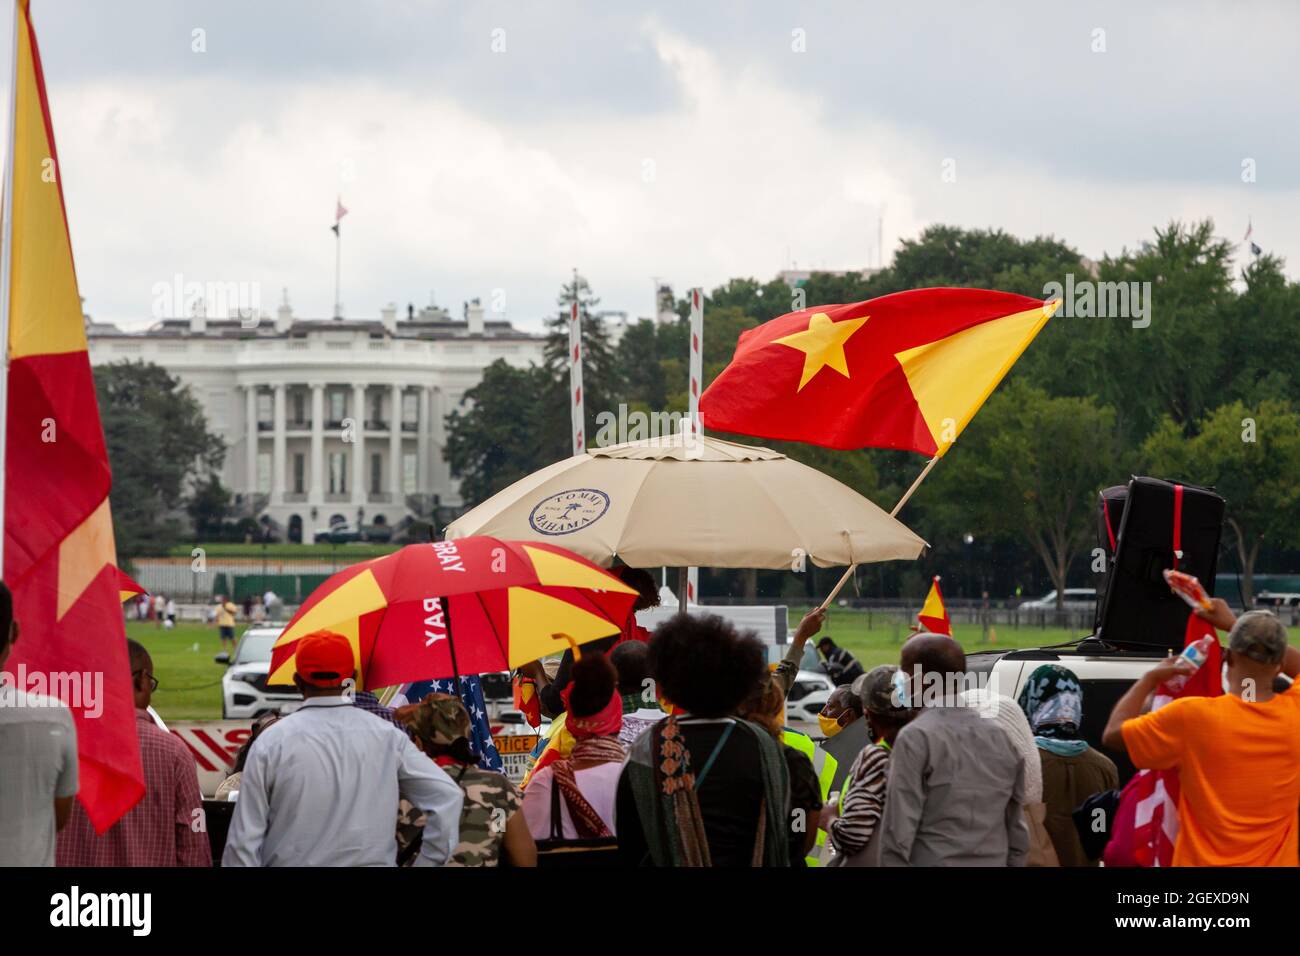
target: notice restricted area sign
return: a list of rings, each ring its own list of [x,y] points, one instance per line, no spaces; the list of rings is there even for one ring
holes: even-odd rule
[[[517,784],[521,783],[532,763],[531,754],[539,739],[539,734],[494,735],[493,741],[503,761],[506,776]]]

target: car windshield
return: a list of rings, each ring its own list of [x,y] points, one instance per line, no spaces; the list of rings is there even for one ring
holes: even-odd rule
[[[235,663],[240,664],[260,662],[267,662],[271,660],[274,643],[278,635],[273,632],[247,633],[240,642]]]

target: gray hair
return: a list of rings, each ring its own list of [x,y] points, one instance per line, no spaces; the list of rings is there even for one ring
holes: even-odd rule
[[[1255,609],[1244,614],[1238,619],[1229,635],[1229,647],[1235,653],[1239,653],[1261,664],[1274,665],[1282,661],[1288,645],[1286,628],[1272,612]]]

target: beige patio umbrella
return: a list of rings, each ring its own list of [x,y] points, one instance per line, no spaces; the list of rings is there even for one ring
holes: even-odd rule
[[[770,449],[747,446],[681,431],[671,436],[594,449],[554,464],[525,477],[460,517],[445,530],[448,539],[479,535],[551,541],[606,567],[617,558],[634,567],[678,566],[793,569],[803,560],[823,568],[895,559],[914,560],[927,545],[920,537],[847,485]]]

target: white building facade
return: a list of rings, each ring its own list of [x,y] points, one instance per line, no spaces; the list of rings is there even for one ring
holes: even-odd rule
[[[432,306],[398,320],[396,307],[388,306],[379,320],[296,319],[286,305],[273,318],[250,323],[234,319],[165,319],[142,332],[126,332],[109,325],[87,324],[91,364],[137,361],[156,363],[188,385],[207,415],[209,427],[227,446],[221,482],[234,493],[236,514],[270,519],[283,540],[311,541],[315,531],[337,523],[398,526],[407,517],[430,519],[462,504],[445,456],[447,414],[461,405],[464,394],[481,380],[485,367],[499,359],[520,367],[542,362],[544,337],[514,329],[507,321],[486,320],[483,308],[473,301],[460,322]]]

